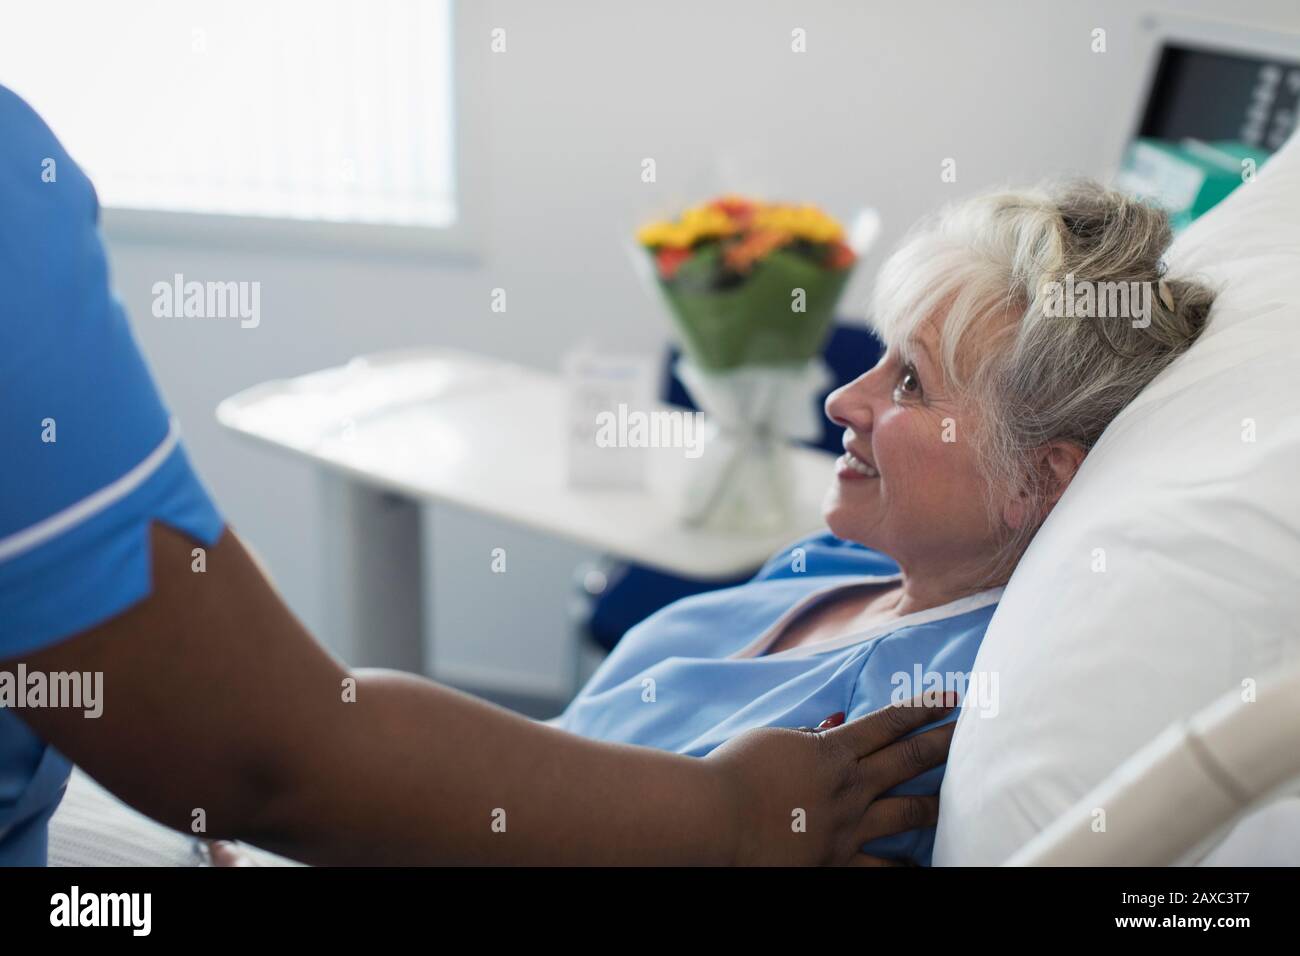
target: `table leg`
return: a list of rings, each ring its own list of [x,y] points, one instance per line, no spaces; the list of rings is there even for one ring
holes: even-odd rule
[[[326,622],[325,644],[351,666],[392,668],[425,674],[422,592],[424,583],[420,507],[415,501],[356,482],[343,475],[322,472],[322,484]]]

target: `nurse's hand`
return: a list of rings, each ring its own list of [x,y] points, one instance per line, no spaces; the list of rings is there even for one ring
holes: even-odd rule
[[[955,694],[928,693],[837,727],[811,732],[770,728],[751,731],[732,739],[703,759],[721,775],[734,816],[725,823],[734,827],[737,865],[886,864],[859,852],[865,843],[880,837],[935,825],[938,813],[937,796],[903,796],[880,798],[880,794],[946,761],[955,723],[911,736],[907,735],[950,714],[956,705]]]

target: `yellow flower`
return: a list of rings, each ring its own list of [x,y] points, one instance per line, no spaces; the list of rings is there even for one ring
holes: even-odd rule
[[[687,210],[682,216],[682,226],[692,231],[696,239],[729,235],[735,230],[735,226],[724,211],[710,206],[702,206]]]
[[[643,245],[650,247],[686,248],[703,239],[719,237],[732,234],[736,228],[724,211],[707,206],[699,206],[687,210],[682,214],[680,222],[657,221],[642,227],[637,234],[638,241]]]
[[[662,247],[681,248],[690,245],[689,236],[680,227],[673,223],[664,221],[659,221],[644,226],[637,232],[637,239],[642,245],[653,248]]]
[[[774,205],[761,208],[755,216],[755,226],[788,232],[797,238],[818,243],[828,243],[843,237],[843,230],[836,221],[813,205]]]
[[[742,234],[747,236],[754,232],[771,232],[815,243],[827,244],[843,240],[843,228],[831,217],[812,204],[764,204],[733,196],[726,197],[686,209],[678,221],[657,221],[642,227],[637,233],[637,239],[642,245],[652,248],[689,248],[700,240]]]

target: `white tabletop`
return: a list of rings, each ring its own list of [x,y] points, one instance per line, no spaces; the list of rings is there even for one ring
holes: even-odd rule
[[[767,534],[717,532],[683,527],[676,516],[691,462],[678,448],[650,451],[645,490],[576,489],[568,484],[564,429],[567,418],[567,390],[561,376],[466,352],[433,348],[365,356],[340,367],[254,387],[220,402],[216,417],[227,428],[337,471],[361,483],[423,501],[451,503],[574,541],[614,556],[692,578],[722,578],[746,573],[796,538],[823,527],[819,505],[832,476],[833,456],[819,450],[795,449],[796,515],[786,528]]]

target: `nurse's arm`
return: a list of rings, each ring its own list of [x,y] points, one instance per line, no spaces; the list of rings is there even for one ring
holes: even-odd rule
[[[745,735],[704,761],[647,749],[586,741],[417,677],[388,671],[350,673],[322,649],[292,615],[230,532],[209,552],[204,574],[191,571],[191,541],[159,525],[152,532],[153,590],[147,599],[100,626],[24,658],[30,672],[103,672],[102,716],[87,719],[79,709],[16,710],[40,734],[131,806],[185,833],[201,818],[208,838],[237,838],[309,863],[611,863],[846,862],[876,832],[931,823],[936,806],[920,797],[911,805],[882,799],[864,814],[875,795],[945,759],[950,726],[889,745],[891,741],[945,714],[944,710],[870,717],[819,735],[770,730]],[[805,810],[807,832],[793,833],[791,808]]]

